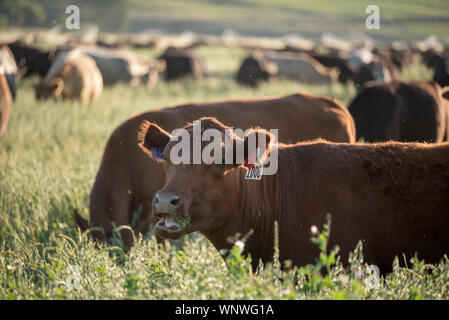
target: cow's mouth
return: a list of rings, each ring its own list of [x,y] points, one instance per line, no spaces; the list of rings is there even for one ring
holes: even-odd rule
[[[155,226],[156,230],[163,236],[170,237],[170,238],[177,237],[181,236],[181,233],[185,227],[189,224],[189,219],[186,218],[180,215],[174,215],[166,213],[161,215],[162,216]]]

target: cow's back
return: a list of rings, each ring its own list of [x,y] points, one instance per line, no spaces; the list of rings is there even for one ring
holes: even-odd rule
[[[445,134],[446,126],[446,109],[441,101],[440,92],[440,86],[436,83],[429,83],[424,82],[417,83],[413,86],[407,85],[400,85],[397,91],[397,95],[401,97],[402,103],[406,108],[403,112],[400,141],[441,142]]]
[[[423,81],[413,81],[411,82],[395,82],[387,84],[368,83],[354,99],[349,106],[349,110],[356,124],[357,134],[357,139],[362,138],[366,141],[375,142],[393,140],[407,142],[415,141],[420,142],[442,142],[446,126],[446,112],[439,96],[439,91],[434,84],[429,84]]]
[[[211,103],[189,104],[161,110],[160,112],[167,115],[168,119],[179,118],[184,124],[202,117],[215,117],[221,122],[233,127],[244,129],[255,127],[260,127],[279,130],[279,140],[286,143],[292,143],[319,138],[337,142],[355,142],[355,126],[351,116],[345,107],[337,101],[324,97],[298,93],[283,97],[220,101]],[[178,128],[172,125],[179,121],[168,121],[166,129],[171,130]]]
[[[275,62],[279,71],[279,75],[288,78],[300,81],[315,83],[314,82],[330,83],[339,75],[333,74],[337,72],[333,70],[328,70],[323,66],[312,58],[304,54],[293,55],[289,54],[274,54],[270,53],[265,55],[269,60]]]

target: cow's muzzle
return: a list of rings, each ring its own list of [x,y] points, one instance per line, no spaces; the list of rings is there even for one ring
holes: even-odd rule
[[[186,218],[182,216],[181,212],[182,204],[180,197],[172,193],[167,193],[159,192],[154,195],[152,204],[153,210],[153,214],[160,219],[155,225],[156,231],[160,234],[165,237],[175,237],[183,230],[186,225]]]

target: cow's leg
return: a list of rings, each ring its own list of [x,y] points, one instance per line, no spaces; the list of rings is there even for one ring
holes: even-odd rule
[[[114,228],[130,225],[130,220],[131,210],[130,206],[131,202],[131,195],[129,191],[130,189],[126,183],[114,183],[110,181],[106,182],[103,178],[100,171],[100,173],[96,180],[91,194],[90,211],[92,225],[98,227],[103,230],[107,240],[110,240],[114,233]],[[120,232],[121,240],[123,241],[124,249],[127,250],[131,247],[134,241],[133,232],[128,228],[121,228]],[[94,237],[99,240],[103,238],[103,233],[100,231],[93,231]]]

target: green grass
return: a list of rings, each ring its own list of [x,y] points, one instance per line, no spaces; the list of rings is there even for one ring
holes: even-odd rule
[[[86,235],[79,234],[72,219],[72,208],[79,208],[86,217],[90,192],[106,141],[114,128],[132,115],[148,110],[190,101],[205,101],[220,98],[278,95],[302,91],[334,96],[347,105],[356,92],[353,86],[306,86],[297,82],[285,81],[264,85],[255,90],[239,86],[233,79],[233,74],[246,52],[240,49],[202,48],[199,52],[206,60],[211,76],[203,80],[162,83],[151,93],[144,86],[133,88],[122,86],[106,88],[99,102],[93,106],[67,101],[61,103],[35,101],[32,86],[34,79],[21,82],[8,130],[0,142],[0,299],[120,299],[124,298],[167,299],[266,299],[353,299],[357,298],[388,299],[449,298],[448,289],[449,263],[444,262],[437,266],[428,266],[416,260],[410,269],[395,267],[394,272],[381,280],[379,289],[369,290],[364,279],[357,276],[363,268],[360,255],[356,254],[350,269],[344,270],[338,261],[338,253],[325,249],[326,229],[314,240],[323,251],[315,265],[296,269],[279,270],[279,261],[258,271],[250,270],[248,260],[241,255],[238,247],[234,247],[226,264],[208,241],[199,234],[193,234],[175,243],[157,244],[151,233],[146,239],[140,239],[128,254],[124,255],[119,247],[110,245],[97,250]],[[401,73],[402,77],[431,77],[430,73],[419,64]],[[80,285],[79,290],[69,290],[65,283],[73,277],[79,277]],[[322,276],[320,271],[324,268],[329,271],[327,276]]]

